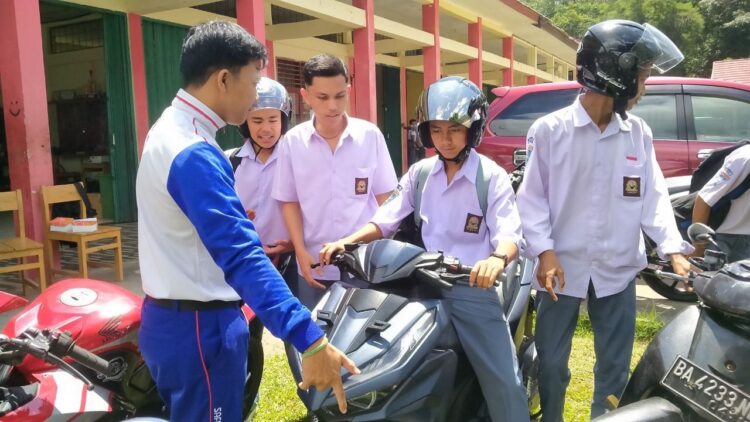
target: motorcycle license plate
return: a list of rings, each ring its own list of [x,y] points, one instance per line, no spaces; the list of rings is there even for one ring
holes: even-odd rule
[[[671,368],[661,381],[661,384],[671,391],[704,411],[718,421],[727,422],[750,422],[750,396],[744,392],[708,372],[685,358],[678,356]]]

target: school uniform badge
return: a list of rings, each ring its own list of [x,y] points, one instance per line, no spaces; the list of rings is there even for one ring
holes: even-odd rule
[[[358,195],[362,195],[367,194],[368,190],[369,180],[369,178],[355,178],[355,194]]]
[[[483,216],[473,215],[475,214],[468,213],[466,219],[464,231],[468,233],[478,234],[481,223],[483,219]]]
[[[641,181],[640,177],[629,177],[625,176],[623,179],[623,196],[630,197],[641,197]]]

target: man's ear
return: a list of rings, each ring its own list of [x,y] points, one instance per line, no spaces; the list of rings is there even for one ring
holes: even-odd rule
[[[228,82],[230,75],[230,71],[226,68],[215,71],[213,76],[214,80],[219,91],[220,92],[225,93],[229,91]]]
[[[308,92],[303,86],[301,89],[300,87],[300,93],[302,97],[306,104],[310,105],[308,98],[309,93]]]

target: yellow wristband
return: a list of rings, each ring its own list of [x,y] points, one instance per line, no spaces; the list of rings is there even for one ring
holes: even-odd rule
[[[326,348],[329,343],[327,338],[324,338],[322,342],[319,345],[312,349],[303,353],[302,354],[302,358],[305,358],[310,357]]]

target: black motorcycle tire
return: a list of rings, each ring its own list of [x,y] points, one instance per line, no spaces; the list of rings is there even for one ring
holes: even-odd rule
[[[645,270],[640,273],[641,279],[658,294],[668,299],[683,302],[696,302],[698,299],[697,295],[693,292],[689,292],[678,289],[676,282],[670,279],[662,279],[650,270]],[[671,272],[672,270],[671,266],[665,266],[664,271]]]
[[[248,348],[248,358],[247,362],[248,368],[248,375],[245,382],[242,421],[247,420],[254,408],[259,392],[264,365],[264,353],[262,341],[263,325],[257,317],[249,323],[250,333]]]

